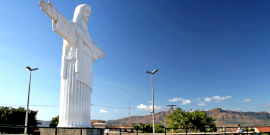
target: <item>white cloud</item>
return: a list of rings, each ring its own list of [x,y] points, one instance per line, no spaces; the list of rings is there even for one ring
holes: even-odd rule
[[[154,104],[154,108],[155,110],[159,110],[163,107],[159,106],[155,106]],[[148,109],[152,109],[152,105],[148,107],[150,108]]]
[[[147,102],[152,104],[152,101],[149,101]]]
[[[213,99],[220,100],[224,100],[230,98],[231,98],[231,96],[227,96],[221,97],[218,95],[217,96],[213,96]]]
[[[252,106],[250,107],[249,108],[249,109],[253,109],[256,108]]]
[[[242,108],[236,108],[233,110],[238,110]]]
[[[237,101],[234,103],[245,102],[251,102],[251,99],[246,99],[243,101]]]
[[[211,102],[212,100],[212,98],[210,97],[208,97],[204,99],[206,102]]]
[[[192,101],[183,99],[182,101],[182,105],[188,104],[191,103],[191,102]]]
[[[198,99],[193,99],[197,101],[198,101],[202,98],[196,98]]]
[[[199,101],[198,104],[200,106],[208,106],[204,103],[206,102]]]
[[[217,96],[209,97],[205,98],[204,101],[208,102],[212,102],[212,100],[216,100],[213,102],[221,102],[221,100],[223,100],[231,98],[231,96],[227,96],[221,97],[218,95]]]
[[[113,110],[113,112],[119,112],[119,110]]]
[[[171,99],[170,98],[168,102],[173,102],[182,101],[182,105],[188,104],[191,103],[191,100],[187,99],[187,100],[180,98],[176,98],[178,97]]]
[[[153,105],[147,106],[143,104],[141,104],[136,107],[136,108],[140,110],[152,110]],[[157,110],[163,109],[161,108],[163,107],[154,105],[154,109]]]
[[[98,112],[101,113],[107,113],[109,112],[104,109],[102,109]]]
[[[182,100],[182,98],[176,98],[178,97],[171,99],[170,98],[168,102],[176,102]]]
[[[148,107],[146,105],[142,104],[141,104],[136,107],[136,108],[140,110],[145,109],[143,110],[148,110]]]
[[[245,99],[244,102],[250,102],[252,100],[250,99]]]

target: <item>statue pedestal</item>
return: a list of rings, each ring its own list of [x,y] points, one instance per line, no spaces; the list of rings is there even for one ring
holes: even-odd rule
[[[75,129],[69,128],[40,128],[40,135],[104,135],[104,129],[99,129],[89,128],[85,129],[73,128]]]

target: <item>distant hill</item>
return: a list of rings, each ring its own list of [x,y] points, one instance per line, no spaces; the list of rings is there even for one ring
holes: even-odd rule
[[[240,112],[228,110],[224,110],[220,108],[216,108],[211,110],[206,111],[207,115],[216,119],[216,122],[215,122],[217,126],[237,126],[235,125],[240,124],[243,126],[252,126],[257,125],[263,126],[270,125],[270,113],[266,112]],[[147,115],[143,116],[133,116],[115,120],[109,120],[107,121],[108,125],[123,124],[128,124],[133,123],[137,124],[141,122],[144,123],[152,123],[152,115]],[[155,113],[155,118],[156,122],[160,122],[165,115],[169,115],[169,111],[160,111],[162,112]]]
[[[133,116],[120,119],[114,120],[108,120],[107,123],[109,125],[124,124],[122,125],[127,124],[133,123],[137,124],[141,122],[144,123],[152,123],[152,115],[147,115],[143,116]],[[169,111],[160,111],[162,112],[155,113],[155,121],[160,123],[160,122],[165,115],[169,115]]]
[[[214,108],[216,109],[209,110],[207,111],[207,115],[216,119],[216,125],[221,126],[234,126],[238,124],[239,124],[247,126],[251,126],[258,125],[263,126],[270,125],[270,113],[266,112],[244,112],[240,111],[240,112],[228,110],[224,110],[220,108]]]

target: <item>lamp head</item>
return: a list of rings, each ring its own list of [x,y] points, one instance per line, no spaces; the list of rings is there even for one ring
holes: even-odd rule
[[[152,74],[151,72],[147,71],[144,72]]]
[[[155,69],[152,73],[153,74],[157,72],[159,70]]]
[[[31,69],[33,70],[31,71],[38,70],[38,68],[33,68],[35,69]]]
[[[30,71],[34,71],[39,69],[37,68],[31,69],[30,66],[26,66],[26,69]]]
[[[26,69],[30,71],[31,71],[31,70],[30,66],[26,66]]]

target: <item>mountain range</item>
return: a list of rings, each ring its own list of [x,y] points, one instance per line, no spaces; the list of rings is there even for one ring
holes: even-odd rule
[[[245,112],[239,111],[241,112],[236,111],[226,110],[219,108],[208,110],[204,112],[206,112],[208,116],[212,117],[217,120],[215,122],[217,127],[226,126],[237,126],[237,124],[241,124],[243,126],[263,126],[270,125],[270,113],[266,112]],[[107,123],[109,125],[113,125],[120,124],[127,125],[133,123],[137,124],[141,122],[144,123],[152,123],[152,115],[146,115],[144,116],[133,116],[115,120],[108,120]],[[162,118],[166,115],[170,115],[170,111],[160,111],[162,112],[155,113],[155,121],[159,123],[161,123]]]

